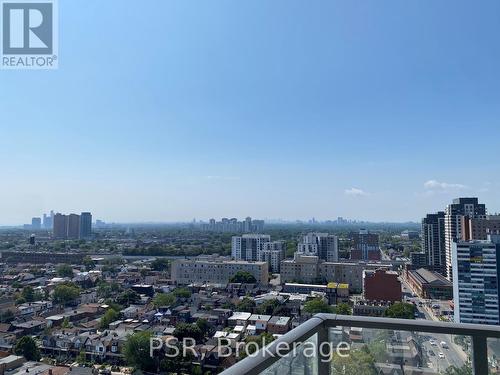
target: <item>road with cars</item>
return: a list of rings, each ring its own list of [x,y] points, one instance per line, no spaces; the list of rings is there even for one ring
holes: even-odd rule
[[[466,362],[469,355],[459,345],[455,344],[454,339],[451,335],[428,333],[421,333],[419,338],[423,339],[422,349],[427,353],[429,367],[430,367],[440,372],[451,366],[462,367]],[[430,307],[426,307],[427,302],[418,297],[404,280],[402,280],[403,295],[407,302],[414,302],[417,309],[418,319],[423,320],[438,320],[432,313],[432,302]],[[448,304],[439,301],[440,309],[444,308]]]

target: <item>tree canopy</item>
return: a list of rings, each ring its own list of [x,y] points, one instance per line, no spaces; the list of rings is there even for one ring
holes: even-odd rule
[[[396,302],[387,309],[384,314],[387,317],[393,318],[410,319],[415,319],[415,306],[410,303],[400,302]]]
[[[129,306],[129,305],[138,303],[141,299],[139,294],[133,290],[132,289],[128,289],[120,293],[116,299],[117,303],[123,306]]]
[[[173,334],[179,341],[181,341],[185,338],[191,338],[195,340],[196,342],[200,341],[203,337],[203,333],[199,326],[196,324],[181,323],[177,324]]]
[[[324,313],[333,313],[334,311],[333,307],[331,306],[321,298],[315,298],[306,302],[304,306],[304,311],[311,314]]]
[[[339,303],[334,309],[335,313],[341,315],[352,315],[352,310],[350,306],[346,303]]]
[[[269,315],[276,315],[276,313],[281,304],[278,299],[270,299],[261,304],[257,309],[258,314]]]
[[[100,328],[103,329],[107,329],[109,326],[109,324],[119,319],[120,315],[120,313],[111,308],[107,310],[103,316],[100,321]]]
[[[128,337],[123,349],[123,353],[127,363],[137,369],[152,372],[156,372],[155,361],[150,355],[150,339],[152,335],[151,332],[143,331],[132,334]]]
[[[16,354],[24,356],[28,361],[38,361],[40,358],[40,353],[35,341],[31,336],[22,336],[17,342],[15,346],[14,350]]]
[[[180,298],[187,298],[191,297],[191,292],[189,289],[185,288],[177,288],[172,292],[175,297]]]
[[[69,304],[74,301],[79,297],[80,293],[80,289],[75,284],[71,283],[63,283],[56,286],[53,293],[52,297],[54,302],[60,304],[65,305]]]
[[[170,263],[168,259],[157,258],[159,259],[155,259],[151,264],[151,268],[156,271],[164,271],[169,269],[169,268]]]
[[[239,311],[244,312],[248,312],[253,313],[254,310],[256,305],[255,301],[253,299],[246,297],[245,296],[236,306],[236,310]]]
[[[73,272],[73,268],[70,265],[66,264],[62,264],[57,267],[56,271],[58,275],[58,276],[63,277],[73,278],[74,274]]]
[[[252,284],[256,283],[256,279],[251,273],[244,271],[238,271],[228,280],[232,283],[243,283]]]
[[[166,307],[170,306],[175,303],[176,299],[176,297],[171,293],[157,293],[153,299],[153,304],[156,308],[161,307]]]
[[[347,375],[376,375],[377,371],[375,367],[375,359],[365,346],[363,348],[356,350],[352,350],[349,352],[349,356],[341,356],[336,353],[333,354],[332,362],[333,366],[334,373],[337,373]]]

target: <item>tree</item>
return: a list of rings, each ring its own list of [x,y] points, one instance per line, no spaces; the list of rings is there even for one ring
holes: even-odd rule
[[[100,321],[100,327],[101,329],[105,329],[109,328],[109,324],[119,319],[120,315],[120,313],[111,308],[107,310],[103,316]]]
[[[251,345],[247,346],[247,348],[248,354],[252,354],[256,351],[258,346],[259,349],[264,347],[273,341],[274,341],[274,336],[271,334],[266,332],[262,332],[259,336],[250,336],[245,339],[246,344],[252,343],[256,343],[258,345]],[[240,357],[245,357],[247,353],[245,352],[247,351],[242,351],[240,355]]]
[[[157,308],[162,307],[166,307],[170,306],[175,303],[176,299],[176,298],[173,294],[169,293],[157,293],[153,299],[153,305]]]
[[[90,256],[87,256],[83,259],[82,263],[85,267],[87,271],[89,271],[95,268],[95,263]]]
[[[150,344],[151,332],[143,331],[132,334],[128,337],[123,349],[123,353],[128,365],[135,367],[137,369],[147,371],[156,372],[155,361],[150,355]]]
[[[112,300],[108,299],[103,303],[106,305],[110,308],[116,311],[121,311],[123,308],[124,307],[120,305]]]
[[[185,338],[191,338],[198,342],[199,341],[203,338],[203,333],[197,324],[180,323],[178,324],[177,324],[173,334],[179,341],[181,341]]]
[[[256,305],[255,301],[253,299],[246,297],[245,297],[236,305],[236,309],[239,311],[244,312],[248,312],[253,313],[254,310]]]
[[[86,354],[84,350],[81,350],[76,358],[76,362],[81,365],[83,365],[87,363],[86,356]]]
[[[331,361],[333,369],[333,373],[348,375],[376,375],[377,371],[374,364],[375,360],[366,347],[359,350],[351,350],[348,356],[343,355],[339,355],[339,353],[334,353]]]
[[[210,329],[210,326],[207,320],[205,319],[198,319],[195,323],[201,331],[204,336]]]
[[[5,323],[10,322],[14,317],[14,313],[11,311],[13,310],[7,310],[3,312],[0,312],[0,323]]]
[[[411,319],[415,319],[415,306],[410,303],[401,302],[397,302],[392,305],[385,311],[384,316],[392,318]]]
[[[63,320],[62,325],[61,323],[61,328],[66,329],[71,328],[72,325],[69,319],[67,318],[69,317],[65,317]]]
[[[139,302],[140,300],[140,295],[132,289],[128,289],[123,292],[116,298],[116,302],[124,306],[128,306],[131,304],[135,304]]]
[[[109,283],[104,281],[102,281],[98,283],[97,288],[97,293],[99,297],[104,298],[109,298],[116,294],[122,290],[121,286],[118,283],[114,282]]]
[[[306,302],[304,306],[304,311],[311,314],[324,313],[333,313],[334,309],[327,303],[321,298],[315,298]]]
[[[151,264],[151,268],[156,271],[164,271],[168,270],[170,263],[168,259],[156,258]]]
[[[276,315],[274,313],[280,305],[281,304],[278,299],[270,299],[261,304],[257,309],[257,313],[264,315]]]
[[[244,271],[238,271],[230,278],[229,282],[232,283],[243,283],[252,284],[256,283],[256,279],[251,273]]]
[[[352,310],[350,306],[346,303],[340,303],[334,309],[336,314],[343,315],[352,315]]]
[[[74,301],[78,298],[80,294],[80,290],[75,284],[71,283],[63,283],[56,286],[54,290],[53,296],[53,301],[58,304],[67,305]]]
[[[33,288],[30,286],[25,286],[22,291],[21,295],[23,299],[27,302],[33,302],[35,299],[35,294]]]
[[[189,298],[191,297],[191,293],[189,289],[185,288],[178,288],[173,291],[173,295],[178,298]]]
[[[40,353],[35,341],[31,336],[22,336],[17,342],[14,350],[16,354],[24,356],[28,361],[38,361],[40,358]]]
[[[56,271],[58,275],[58,276],[63,277],[73,278],[74,275],[73,270],[71,266],[67,264],[61,264],[61,265],[57,267]]]

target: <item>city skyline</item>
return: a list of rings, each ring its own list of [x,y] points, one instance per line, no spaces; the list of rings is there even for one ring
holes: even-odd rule
[[[409,223],[414,224],[420,224],[421,220],[428,214],[423,212],[421,216],[413,219],[396,221],[386,220],[372,220],[355,217],[335,216],[315,217],[314,215],[306,217],[294,218],[272,217],[251,217],[244,214],[240,216],[230,215],[223,216],[193,217],[184,219],[162,220],[138,220],[122,221],[109,219],[105,216],[98,216],[93,214],[95,221],[112,224],[163,224],[192,223],[195,219],[197,223],[210,224],[211,220],[218,219],[231,219],[235,218],[243,220],[248,217],[258,221],[263,220],[267,223],[292,223],[299,222],[313,224],[319,224],[331,222],[335,222],[339,220],[346,221],[344,224],[380,223],[403,224]],[[33,216],[24,219],[22,223],[0,223],[0,227],[13,227],[27,225],[26,223],[35,219],[41,219],[47,214],[38,212]],[[51,218],[50,214],[65,212],[75,213],[81,211],[68,209],[69,210],[49,210],[49,219]],[[431,208],[430,211],[437,211],[449,204],[449,202],[460,197],[458,196],[442,203],[444,204],[437,208]],[[488,209],[488,214],[493,215],[499,215],[499,211]],[[485,207],[490,207],[487,202]]]
[[[319,219],[341,216],[373,221],[416,221],[426,213],[458,196],[479,196],[493,210],[500,211],[500,178],[494,171],[499,161],[500,73],[498,69],[500,50],[498,44],[500,3],[486,0],[479,8],[462,1],[400,3],[395,1],[354,3],[321,1],[314,6],[297,1],[192,4],[174,0],[155,3],[155,11],[142,18],[125,6],[89,0],[84,8],[74,1],[60,5],[60,66],[54,71],[0,71],[0,108],[2,113],[0,147],[4,178],[0,187],[0,225],[21,224],[29,218],[55,207],[62,211],[89,209],[110,222],[187,221],[193,217],[244,216],[291,219],[315,217]]]

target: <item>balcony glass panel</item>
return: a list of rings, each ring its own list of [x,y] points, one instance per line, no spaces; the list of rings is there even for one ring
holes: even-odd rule
[[[312,352],[315,350],[317,343],[317,333],[308,338],[301,344],[295,346],[296,349],[285,355],[267,369],[260,374],[264,375],[303,374],[315,375],[318,374],[317,356]],[[291,349],[293,346],[290,345]]]
[[[472,374],[470,365],[471,355],[471,337],[465,336],[404,331],[343,327],[329,328],[329,342],[323,346],[323,353],[328,353],[329,360],[327,368],[330,374],[340,374],[365,375],[414,373],[433,374],[455,373],[460,374]],[[313,375],[318,374],[317,333],[302,344],[297,346],[297,350],[282,357],[260,374],[268,375],[281,375],[288,374],[300,375],[305,374]],[[495,358],[500,358],[500,343],[497,343],[498,354]]]
[[[500,339],[494,338],[489,338],[487,342],[488,350],[488,360],[489,374],[500,374]]]

